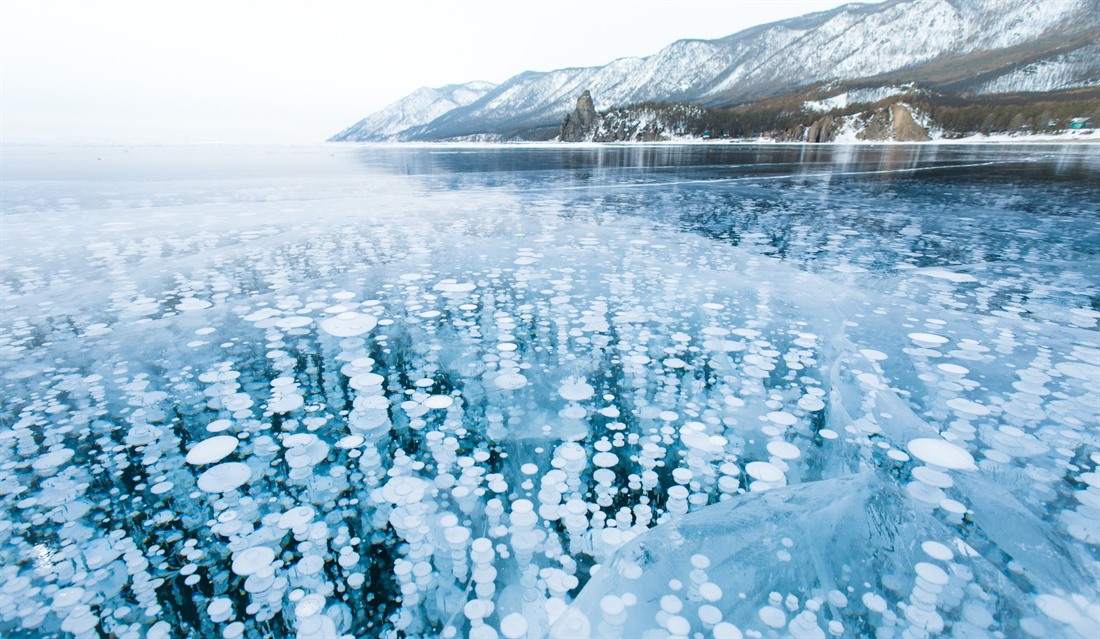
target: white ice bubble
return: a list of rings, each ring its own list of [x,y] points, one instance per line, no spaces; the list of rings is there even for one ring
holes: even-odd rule
[[[933,347],[945,344],[949,341],[947,338],[936,334],[919,332],[908,333],[909,338],[919,345],[925,347]]]
[[[781,459],[788,460],[799,458],[801,452],[797,446],[785,441],[773,441],[768,443],[767,449],[770,454]]]
[[[232,570],[235,574],[245,576],[253,574],[262,570],[270,566],[275,559],[275,551],[267,546],[254,546],[239,552],[234,555],[232,566]]]
[[[772,483],[780,481],[784,479],[783,471],[769,462],[755,461],[746,465],[745,471],[753,478],[766,483]]]
[[[957,413],[961,413],[969,417],[979,417],[991,414],[990,410],[985,406],[964,398],[957,397],[951,399],[946,402],[947,406]]]
[[[583,380],[575,378],[569,378],[559,387],[558,392],[561,397],[570,401],[582,401],[591,398],[595,393],[594,388]]]
[[[766,414],[766,418],[773,423],[782,426],[790,426],[797,423],[797,418],[791,413],[784,411],[772,411]]]
[[[603,468],[609,468],[615,466],[619,461],[616,454],[609,452],[599,452],[592,456],[593,463],[597,466]]]
[[[972,470],[976,468],[974,460],[970,453],[956,445],[941,439],[925,438],[920,438],[909,441],[907,448],[914,457],[926,463],[944,468],[956,470]]]
[[[324,332],[337,337],[351,337],[370,332],[377,324],[377,320],[373,315],[360,313],[352,311],[348,311],[322,321],[320,325]]]
[[[446,409],[454,403],[454,399],[448,395],[431,395],[423,402],[424,406],[430,409]]]
[[[522,614],[516,613],[512,613],[502,618],[500,624],[500,633],[507,639],[520,639],[527,633],[528,627],[528,621]]]
[[[951,561],[954,557],[953,551],[947,546],[938,542],[929,540],[922,543],[921,548],[926,554],[934,559],[941,561]]]
[[[198,488],[204,492],[213,493],[220,493],[232,491],[244,484],[251,478],[252,472],[248,465],[238,462],[226,462],[213,467],[207,470],[200,475],[197,481]]]
[[[964,375],[970,372],[968,368],[952,363],[941,363],[936,366],[943,372],[954,375]]]
[[[525,386],[528,380],[524,375],[517,373],[505,373],[497,376],[494,380],[494,385],[498,388],[504,390],[517,390]]]
[[[786,624],[786,614],[778,608],[773,606],[763,606],[758,612],[758,616],[764,624],[772,628],[783,628]]]
[[[239,441],[236,437],[225,435],[219,435],[203,440],[190,449],[186,456],[185,460],[188,464],[201,465],[216,463],[229,455],[236,450]]]
[[[949,581],[949,576],[941,567],[925,562],[919,562],[913,567],[920,577],[929,583],[940,586],[946,585]]]
[[[743,639],[744,635],[738,627],[728,622],[723,621],[715,625],[712,631],[714,639]]]

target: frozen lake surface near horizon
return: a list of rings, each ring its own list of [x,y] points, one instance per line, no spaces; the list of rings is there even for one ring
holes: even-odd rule
[[[0,209],[0,635],[15,637],[552,637],[747,638],[1097,637],[1100,628],[1100,156],[1093,145],[1041,146],[335,146],[309,147],[4,147]]]

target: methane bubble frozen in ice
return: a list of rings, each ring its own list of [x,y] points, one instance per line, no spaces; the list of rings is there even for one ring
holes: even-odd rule
[[[239,442],[236,437],[223,435],[208,438],[198,443],[188,451],[185,460],[188,464],[197,465],[216,463],[232,453],[237,447]]]
[[[925,438],[912,439],[907,445],[907,448],[912,455],[923,462],[948,469],[957,470],[972,470],[976,468],[973,456],[965,450],[954,444],[941,439]]]
[[[254,546],[237,553],[234,557],[232,565],[232,569],[235,574],[243,576],[248,576],[266,568],[271,565],[275,558],[275,552],[271,548],[264,546]]]
[[[347,311],[323,320],[320,325],[322,330],[330,335],[337,337],[354,337],[371,331],[377,324],[377,320],[373,315],[360,313],[353,311]]]
[[[915,332],[913,333],[909,333],[908,337],[920,346],[931,347],[940,346],[947,343],[949,340],[942,336],[930,333]]]
[[[568,379],[559,387],[558,392],[561,397],[567,400],[574,401],[582,401],[591,398],[595,392],[593,387],[583,380],[575,378]]]
[[[506,373],[498,375],[494,380],[495,387],[505,390],[517,390],[524,387],[527,383],[527,379],[524,375],[517,373]]]
[[[198,477],[197,484],[200,490],[210,493],[222,493],[234,490],[248,482],[252,475],[252,471],[246,464],[238,462],[227,462],[212,467],[204,472]]]
[[[768,443],[767,448],[769,453],[781,459],[788,460],[797,458],[801,455],[801,451],[794,445],[784,441],[773,441]]]

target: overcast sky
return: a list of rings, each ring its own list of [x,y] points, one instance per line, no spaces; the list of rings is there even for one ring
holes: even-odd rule
[[[716,0],[456,1],[232,1],[0,0],[0,138],[5,142],[318,142],[417,88],[478,80],[500,82],[522,71],[605,64],[618,57],[648,55],[679,38],[716,38],[753,26],[845,4],[835,0]]]

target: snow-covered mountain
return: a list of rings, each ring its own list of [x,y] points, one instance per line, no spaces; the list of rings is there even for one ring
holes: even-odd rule
[[[347,129],[330,138],[330,141],[387,141],[396,139],[402,131],[429,123],[444,114],[454,109],[465,106],[479,99],[496,86],[490,82],[475,81],[463,84],[454,84],[436,88],[424,87],[363,119]]]
[[[466,104],[440,113],[436,118],[402,130],[363,128],[356,139],[443,139],[491,134],[506,138],[555,129],[584,89],[590,90],[598,110],[650,101],[686,101],[708,106],[732,105],[826,82],[879,79],[882,86],[913,82],[965,84],[971,92],[1048,90],[1052,87],[1087,86],[1100,76],[1100,57],[1093,52],[1100,37],[1100,10],[1096,0],[889,0],[876,4],[850,4],[831,10],[749,29],[718,40],[678,40],[650,57],[618,59],[605,66],[521,73]]]

